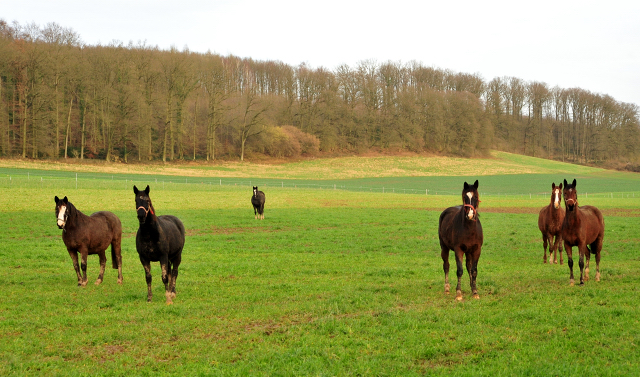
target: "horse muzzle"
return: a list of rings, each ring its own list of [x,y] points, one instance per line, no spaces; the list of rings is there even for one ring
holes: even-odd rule
[[[64,229],[65,223],[66,222],[63,222],[59,220],[58,219],[57,224],[58,228],[60,229]]]

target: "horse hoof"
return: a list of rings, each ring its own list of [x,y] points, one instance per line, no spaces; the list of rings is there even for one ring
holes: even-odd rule
[[[96,279],[95,285],[100,285],[102,282],[102,280],[98,279],[97,281]]]
[[[475,299],[480,299],[480,296],[478,294],[474,294],[473,297]]]
[[[574,281],[572,278],[570,281],[570,286],[574,286]]]
[[[584,281],[581,281],[580,284],[580,286],[584,286],[585,285]]]
[[[117,283],[121,285],[123,284],[123,280],[122,279],[118,279]]]
[[[463,301],[463,297],[461,296],[456,296],[456,300],[460,302]]]

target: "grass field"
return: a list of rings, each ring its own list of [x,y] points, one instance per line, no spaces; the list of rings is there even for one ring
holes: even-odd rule
[[[486,238],[478,272],[479,301],[470,298],[467,273],[463,277],[463,303],[443,293],[444,280],[437,237],[437,218],[444,207],[460,204],[460,195],[424,195],[268,186],[265,221],[254,220],[250,202],[251,188],[233,185],[167,184],[163,190],[153,179],[133,181],[139,186],[151,184],[151,195],[158,214],[174,214],[182,219],[188,231],[174,305],[165,305],[158,263],[152,264],[154,301],[147,304],[145,276],[135,250],[136,219],[131,181],[112,183],[98,178],[81,180],[77,190],[71,180],[0,183],[3,206],[0,216],[4,228],[0,235],[0,284],[5,288],[0,303],[0,375],[272,375],[636,375],[640,369],[640,332],[638,272],[640,268],[640,196],[632,190],[640,180],[638,176],[576,167],[576,172],[562,171],[526,159],[536,177],[523,174],[479,176],[481,187],[512,186],[511,196],[485,195],[479,208]],[[565,178],[580,177],[578,184],[617,194],[581,197],[580,204],[596,205],[605,213],[606,229],[600,281],[570,288],[567,265],[543,265],[541,239],[537,226],[537,209],[548,203],[549,197],[516,195],[517,181],[530,190],[544,191],[551,181],[538,183],[542,176]],[[66,196],[84,213],[107,209],[117,214],[123,223],[124,285],[116,284],[117,272],[109,268],[100,287],[91,284],[98,276],[98,259],[91,255],[88,264],[89,286],[78,289],[74,270],[55,223],[53,195]],[[445,176],[432,178],[435,184],[463,186],[461,180]],[[392,178],[359,177],[377,185]],[[612,190],[611,179],[615,179],[628,190]],[[94,172],[117,175],[116,181],[132,173]],[[5,167],[0,174],[21,172]],[[347,178],[328,176],[313,177],[338,180]]]

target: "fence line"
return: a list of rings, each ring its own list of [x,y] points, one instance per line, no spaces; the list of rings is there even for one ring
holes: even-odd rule
[[[376,192],[388,194],[439,195],[459,195],[461,191],[454,191],[424,188],[416,188],[380,187],[360,185],[348,185],[332,183],[322,184],[279,181],[273,179],[266,181],[251,179],[231,179],[192,177],[176,177],[172,179],[165,176],[160,178],[148,176],[140,176],[135,179],[116,177],[112,175],[110,180],[106,175],[94,176],[75,173],[75,176],[35,175],[28,172],[24,175],[0,177],[0,187],[22,187],[26,188],[43,187],[74,189],[82,188],[89,189],[122,189],[131,190],[132,185],[162,184],[162,189],[181,190],[207,189],[216,186],[239,187],[249,187],[254,186],[285,189],[304,189],[337,190],[359,192]],[[481,196],[536,199],[542,197],[549,197],[550,192],[510,193],[481,192]],[[590,193],[579,193],[579,197],[616,198],[640,198],[640,192],[622,192]]]

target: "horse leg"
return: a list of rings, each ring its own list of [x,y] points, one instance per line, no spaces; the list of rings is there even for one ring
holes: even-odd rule
[[[596,261],[596,275],[595,280],[596,282],[600,281],[600,276],[599,265],[601,257],[602,243],[602,238],[598,238],[595,242],[591,244],[591,250],[595,253]]]
[[[586,258],[585,265],[585,276],[584,280],[586,281],[589,280],[589,266],[591,250],[590,250],[589,246],[585,245],[585,260]]]
[[[176,283],[178,275],[178,268],[181,262],[181,256],[178,256],[173,262],[173,266],[171,272],[171,277],[170,292],[172,299],[176,297],[177,292],[176,291]]]
[[[543,261],[545,265],[547,262],[547,254],[548,238],[546,233],[543,233],[542,237],[543,239]]]
[[[585,263],[584,262],[585,253],[584,249],[586,248],[586,245],[580,244],[578,245],[579,257],[580,277],[580,285],[584,285],[584,275],[583,277]]]
[[[467,259],[467,269],[470,276],[471,286],[472,291],[474,299],[479,299],[477,287],[477,267],[481,251],[481,249],[479,246],[474,248],[472,252],[468,254]],[[471,259],[471,262],[468,260]]]
[[[98,278],[95,283],[95,285],[98,285],[102,283],[105,269],[106,265],[106,256],[104,251],[100,252],[102,253],[99,253],[100,270]]]
[[[563,263],[563,255],[562,244],[562,240],[561,236],[557,235],[555,238],[555,245],[554,247],[559,254],[560,258],[560,265],[564,264]]]
[[[264,204],[262,204],[261,207],[261,217],[263,221],[264,219]]]
[[[445,294],[450,294],[449,273],[450,266],[449,259],[449,249],[442,246],[441,247],[441,257],[443,261],[443,268],[445,275]]]
[[[166,305],[172,304],[172,301],[170,291],[170,274],[171,266],[167,256],[162,256],[160,260],[162,275],[162,280],[165,286]]]
[[[462,301],[463,297],[462,298],[461,283],[461,278],[463,274],[463,261],[464,253],[461,249],[457,248],[459,249],[454,250],[456,259],[457,270],[456,272],[458,283],[457,281],[456,296],[456,300],[461,301]]]
[[[573,286],[574,284],[573,265],[572,252],[572,248],[568,243],[567,241],[564,241],[564,247],[567,254],[568,265],[570,270],[570,285]]]
[[[146,282],[148,287],[148,291],[147,302],[151,302],[152,300],[152,292],[151,285],[152,281],[151,268],[150,261],[141,259],[140,257],[140,259],[145,271]]]
[[[80,284],[85,287],[88,281],[86,270],[87,272],[87,265],[88,249],[84,248],[80,250],[81,258],[82,279],[82,283]]]
[[[82,277],[80,273],[80,267],[78,261],[78,256],[77,251],[69,250],[68,251],[68,252],[70,256],[71,257],[75,272],[76,272],[78,281],[78,286],[82,286]]]
[[[257,219],[257,209],[254,205],[254,219]]]

